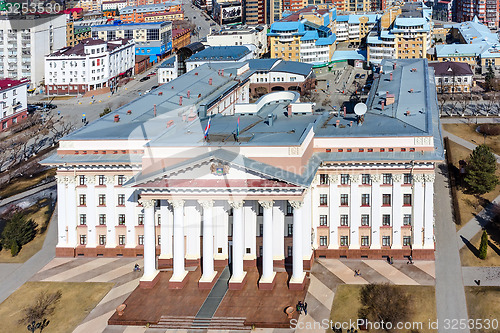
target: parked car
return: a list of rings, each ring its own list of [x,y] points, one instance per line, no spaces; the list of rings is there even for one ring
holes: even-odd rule
[[[151,90],[153,90],[159,87],[159,85],[153,85],[155,86],[151,87]]]
[[[355,75],[355,79],[359,79],[360,78],[360,74],[359,73]]]
[[[366,75],[365,74],[361,74],[360,78],[363,79],[365,79]]]
[[[205,18],[205,21],[209,21],[210,19],[209,18]]]
[[[151,72],[146,76],[152,76],[156,75],[156,72]]]
[[[141,77],[140,82],[142,82],[146,81],[150,79],[150,76],[146,76],[142,78]]]

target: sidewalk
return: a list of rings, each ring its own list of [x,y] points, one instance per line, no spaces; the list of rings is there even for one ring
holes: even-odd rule
[[[0,208],[18,200],[22,199],[28,196],[32,195],[36,193],[54,186],[56,186],[57,182],[55,180],[48,183],[32,188],[31,189],[7,198],[0,200]]]
[[[447,137],[452,141],[463,146],[468,149],[473,150],[477,147],[477,145],[472,143],[446,131],[442,130],[442,135],[443,137]],[[493,153],[497,161],[497,163],[500,163],[500,156],[496,154]]]

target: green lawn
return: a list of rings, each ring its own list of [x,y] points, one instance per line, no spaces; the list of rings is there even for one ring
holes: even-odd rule
[[[42,290],[51,293],[61,290],[62,294],[62,298],[56,307],[53,315],[49,317],[50,323],[44,331],[47,333],[61,333],[72,332],[109,291],[113,285],[112,283],[76,283],[54,282],[27,282],[0,304],[1,332],[28,332],[25,325],[18,324],[18,320],[22,317],[22,310],[33,303],[37,296]]]

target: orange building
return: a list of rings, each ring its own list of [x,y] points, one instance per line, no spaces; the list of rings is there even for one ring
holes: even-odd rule
[[[141,23],[145,22],[145,17],[148,15],[157,14],[161,14],[166,15],[169,13],[170,17],[182,20],[184,16],[182,10],[180,3],[172,3],[170,4],[156,4],[135,6],[131,6],[123,8],[120,12],[120,19],[125,23]],[[178,18],[180,12],[182,12],[182,18]],[[155,20],[149,20],[152,21],[157,21]]]
[[[190,38],[191,38],[190,34],[191,30],[189,29],[173,29],[172,32],[172,42],[173,44],[172,53],[176,53],[177,51],[178,50],[190,44]]]

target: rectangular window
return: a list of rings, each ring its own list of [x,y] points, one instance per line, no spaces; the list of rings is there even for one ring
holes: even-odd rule
[[[390,226],[391,224],[391,216],[389,214],[386,214],[382,215],[382,225],[385,226]]]
[[[118,217],[118,224],[121,225],[125,225],[125,214],[119,214]]]
[[[84,194],[80,194],[79,197],[79,205],[82,206],[86,206],[86,195]]]
[[[119,245],[125,245],[125,235],[119,235],[118,237],[119,241]]]
[[[86,214],[80,214],[80,225],[86,225]]]
[[[99,175],[98,180],[98,185],[105,185],[105,176],[103,175]]]
[[[348,246],[349,244],[348,236],[341,236],[340,239],[340,246]]]
[[[105,194],[99,194],[98,198],[99,202],[99,206],[105,206],[106,204],[106,198]]]
[[[412,202],[412,195],[410,194],[404,194],[403,197],[403,205],[407,206],[411,206]]]
[[[106,225],[106,215],[104,214],[99,214],[99,225]]]
[[[138,245],[144,245],[144,236],[142,235],[138,235]]]
[[[391,194],[383,194],[382,197],[382,204],[385,206],[390,206],[391,204]]]
[[[409,236],[403,236],[403,246],[410,246],[411,244],[411,237]]]
[[[157,225],[160,226],[161,224],[161,216],[159,213],[157,216]]]
[[[287,235],[289,236],[293,236],[293,224],[287,224]]]
[[[383,236],[382,239],[382,246],[391,246],[390,237],[391,236]]]
[[[406,173],[405,175],[404,173],[403,182],[405,184],[411,184],[412,179],[412,175],[408,173]]]
[[[79,185],[83,186],[84,185],[86,184],[86,177],[81,175],[79,177]]]
[[[328,205],[328,199],[327,194],[320,194],[320,205],[324,206]]]
[[[348,185],[349,183],[349,175],[347,174],[341,174],[340,180],[340,184],[343,185]]]
[[[138,217],[138,225],[143,225],[144,223],[144,214],[139,214]]]
[[[161,235],[158,235],[157,238],[157,245],[161,245]]]
[[[293,208],[290,203],[291,202],[287,201],[287,210],[286,215],[289,216],[293,215]]]
[[[327,236],[320,236],[320,246],[327,246]]]
[[[106,245],[106,236],[104,235],[99,235],[99,245],[104,246],[102,245]]]
[[[119,175],[117,180],[118,184],[118,185],[122,186],[125,182],[125,176],[121,175]]]
[[[370,179],[370,175],[368,174],[362,174],[361,181],[361,182],[363,185],[367,185],[371,184]]]
[[[411,225],[411,222],[412,218],[411,214],[404,214],[403,219],[403,225]]]
[[[118,197],[118,205],[121,206],[125,205],[125,195],[123,194],[119,194]]]
[[[329,180],[327,174],[320,174],[320,185],[327,185]]]
[[[364,226],[369,226],[369,221],[370,223],[369,216],[368,214],[362,214],[361,217],[361,225]]]
[[[370,194],[362,194],[361,197],[361,202],[362,206],[369,206],[370,204]]]
[[[361,236],[361,246],[367,246],[371,245],[369,243],[369,236]]]
[[[348,194],[341,194],[340,199],[340,205],[345,206],[349,205]]]
[[[263,208],[259,203],[258,205],[258,216],[262,216],[263,214]]]
[[[340,225],[343,226],[348,226],[349,224],[349,219],[348,215],[344,214],[343,214],[341,215],[340,216]]]
[[[327,226],[328,222],[327,224],[328,221],[327,220],[327,215],[320,215],[320,226]]]
[[[287,249],[288,258],[289,256],[290,258],[293,254],[293,250],[292,246],[288,246]]]
[[[384,173],[382,178],[383,184],[391,184],[392,182],[392,175],[390,174],[386,174]]]
[[[262,237],[263,235],[263,224],[259,224],[259,236]]]
[[[87,239],[86,235],[80,235],[80,245],[86,245],[86,237]]]

